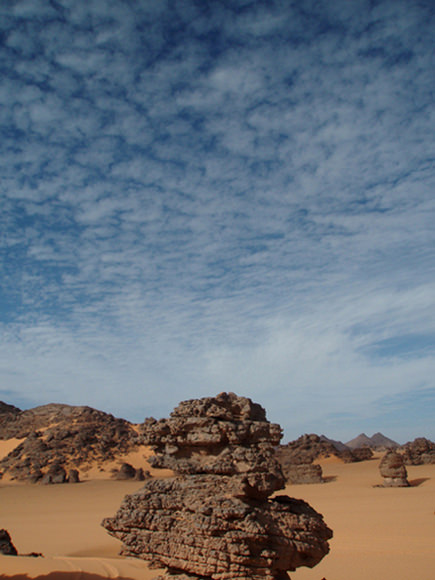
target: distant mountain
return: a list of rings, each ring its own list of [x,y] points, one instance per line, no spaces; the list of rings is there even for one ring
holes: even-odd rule
[[[359,448],[364,447],[370,447],[371,443],[371,439],[364,433],[362,433],[350,441],[346,442],[346,446],[351,449]]]
[[[397,442],[383,435],[382,433],[378,432],[371,437],[372,445],[372,447],[376,449],[381,448],[396,448],[400,446]]]
[[[372,449],[376,449],[395,448],[399,447],[399,444],[383,435],[383,434],[379,432],[370,437],[369,437],[364,433],[362,433],[350,441],[346,442],[346,446],[351,449],[355,449],[359,448],[368,447]]]

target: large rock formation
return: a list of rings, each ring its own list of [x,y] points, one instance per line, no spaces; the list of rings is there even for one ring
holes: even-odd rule
[[[402,448],[403,452],[404,461],[406,465],[412,465],[435,464],[435,443],[423,437],[417,438],[414,441],[406,443]]]
[[[0,477],[6,473],[13,479],[37,482],[43,479],[53,481],[67,480],[66,475],[62,477],[59,469],[56,477],[50,469],[61,466],[66,472],[71,469],[84,470],[101,462],[118,459],[138,447],[138,434],[128,421],[116,418],[112,415],[86,406],[72,406],[60,404],[51,404],[24,411],[3,404],[0,408],[0,439],[22,439],[24,440],[0,461]]]
[[[154,467],[168,468],[177,473],[173,478],[149,480],[141,490],[126,497],[116,515],[102,522],[109,533],[123,542],[123,554],[148,560],[161,567],[167,567],[171,575],[212,580],[284,580],[289,578],[287,571],[302,566],[314,567],[329,551],[327,540],[332,537],[332,532],[325,524],[321,515],[303,501],[283,496],[270,497],[274,491],[284,488],[284,478],[279,464],[274,456],[274,448],[282,438],[280,426],[267,422],[263,407],[232,393],[222,393],[216,397],[182,402],[167,419],[146,421],[143,427],[144,441],[155,448]]]
[[[389,451],[383,457],[379,465],[380,474],[384,478],[383,487],[408,487],[409,485],[407,478],[407,471],[401,454],[393,451]]]

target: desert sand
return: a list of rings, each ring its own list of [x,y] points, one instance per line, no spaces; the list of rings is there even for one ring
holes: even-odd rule
[[[307,501],[324,515],[326,523],[334,530],[330,554],[314,569],[300,568],[290,576],[295,580],[433,580],[435,567],[435,464],[407,468],[411,488],[391,488],[373,487],[381,482],[377,459],[348,465],[329,458],[321,462],[327,483],[288,486],[284,493]],[[118,557],[120,543],[108,535],[100,525],[102,518],[114,514],[124,495],[141,487],[141,482],[100,479],[108,472],[99,472],[97,479],[90,471],[88,480],[72,485],[29,485],[6,482],[0,484],[0,527],[8,530],[20,554],[40,551],[45,557],[0,556],[0,580],[99,580],[105,578],[117,578],[121,580],[152,580],[159,572],[149,569],[146,563],[139,560]]]

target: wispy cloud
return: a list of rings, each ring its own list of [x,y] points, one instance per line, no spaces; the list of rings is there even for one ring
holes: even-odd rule
[[[433,389],[434,284],[433,69],[431,58],[434,13],[429,4],[389,0],[328,3],[236,2],[143,2],[99,1],[83,3],[10,0],[0,5],[1,128],[0,297],[0,373],[2,389],[29,405],[54,400],[91,404],[137,420],[151,414],[167,414],[178,400],[231,389],[259,400],[290,435],[321,430],[346,439],[376,416],[390,435],[403,438],[418,431],[433,437],[429,423],[422,427],[415,405],[401,427],[382,411],[380,401],[406,401],[405,394]],[[333,419],[342,414],[354,416],[351,424]]]

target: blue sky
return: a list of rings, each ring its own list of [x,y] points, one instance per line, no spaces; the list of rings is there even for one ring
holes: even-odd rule
[[[3,0],[0,5],[0,148],[0,399],[24,408],[51,402],[90,405],[136,421],[167,415],[180,400],[232,391],[252,398],[266,407],[269,418],[285,427],[285,441],[311,431],[346,440],[363,431],[380,431],[402,442],[420,435],[434,438],[435,314],[434,205],[434,3],[408,0],[363,1],[141,0]]]

